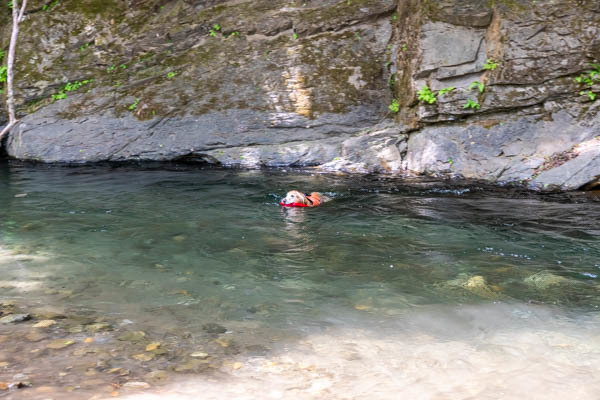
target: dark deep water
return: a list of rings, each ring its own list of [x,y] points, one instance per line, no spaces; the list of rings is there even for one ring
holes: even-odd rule
[[[516,398],[525,391],[530,398],[562,398],[567,393],[590,399],[599,392],[600,362],[600,203],[582,193],[543,196],[510,189],[491,189],[478,185],[448,185],[434,181],[408,181],[368,177],[340,177],[303,172],[214,170],[191,167],[53,167],[13,164],[0,166],[0,296],[5,314],[19,310],[34,314],[32,321],[0,325],[0,383],[27,378],[33,387],[0,391],[0,398],[83,398],[134,394],[138,388],[122,386],[131,381],[149,383],[148,391],[164,398],[194,398],[200,389],[207,398],[398,398],[502,398]],[[277,202],[290,189],[327,192],[335,201],[314,209],[282,209]],[[47,347],[52,340],[73,340],[64,350]],[[33,325],[46,318],[56,321],[51,327],[34,329]],[[128,340],[125,334],[142,331],[145,335]],[[160,351],[145,349],[151,343],[160,343]],[[42,339],[33,342],[26,337],[34,332]]]

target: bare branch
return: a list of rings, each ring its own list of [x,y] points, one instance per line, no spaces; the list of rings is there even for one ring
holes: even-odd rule
[[[0,141],[17,123],[14,94],[14,70],[15,56],[19,31],[19,24],[24,16],[27,0],[23,0],[23,1],[19,10],[19,0],[13,0],[12,15],[13,22],[9,47],[6,69],[6,85],[7,89],[6,98],[6,102],[9,119],[8,123],[0,133]]]
[[[20,12],[19,11],[18,21],[19,23],[22,22],[24,15],[27,3],[27,0],[23,0],[23,1]]]
[[[9,122],[0,133],[0,143],[3,138],[18,122],[18,120],[14,120],[16,121]]]

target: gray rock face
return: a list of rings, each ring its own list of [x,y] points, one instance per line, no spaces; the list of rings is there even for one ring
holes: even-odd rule
[[[427,127],[410,136],[407,155],[408,169],[416,172],[436,175],[453,174],[475,179],[483,179],[494,182],[512,182],[526,179],[535,175],[537,170],[553,155],[571,149],[576,145],[596,137],[598,133],[593,124],[589,126],[579,123],[565,111],[558,111],[550,121],[538,121],[535,117],[519,118],[514,121],[498,122],[489,127],[479,125]],[[578,161],[578,156],[555,170],[566,168],[568,164],[576,164],[590,158],[577,181],[573,181],[569,186],[565,186],[568,176],[557,185],[570,189],[577,189],[586,183],[584,176],[589,176],[592,180],[600,171],[593,163],[593,153],[600,150],[600,141],[592,139],[589,152],[581,154],[582,160]],[[553,169],[536,177],[534,188],[549,189],[552,181],[539,181],[549,174]],[[595,123],[600,123],[600,119],[596,114]],[[548,137],[548,132],[552,132],[552,138]]]
[[[532,186],[541,190],[574,190],[582,188],[587,185],[591,188],[597,188],[600,183],[600,136],[577,145],[573,150],[576,154],[576,157],[559,166],[543,172],[538,175],[531,182]]]
[[[84,0],[62,2],[50,12],[31,13],[23,24],[19,56],[30,61],[17,66],[22,122],[4,144],[10,157],[48,162],[80,162],[146,160],[184,160],[247,167],[270,166],[314,166],[326,171],[434,174],[475,178],[495,182],[522,182],[537,190],[569,190],[593,186],[599,175],[597,142],[600,105],[600,74],[590,73],[600,61],[600,9],[595,2],[538,0],[535,4],[485,0],[397,1],[389,0],[334,0],[178,1],[163,3]],[[68,82],[94,80],[58,101],[50,99]],[[417,92],[426,85],[436,97],[432,104],[420,101]],[[1,24],[0,45],[7,45],[8,24]],[[395,115],[387,108],[395,97],[400,111]],[[591,85],[574,80],[581,75],[592,79]],[[445,94],[438,93],[442,88],[453,88]],[[48,32],[39,41],[39,31]]]

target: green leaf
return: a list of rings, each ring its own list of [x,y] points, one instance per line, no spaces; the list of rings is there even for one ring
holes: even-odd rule
[[[455,87],[447,87],[449,88],[444,88],[439,90],[438,96],[442,96],[455,90]]]
[[[475,81],[471,83],[469,87],[469,90],[471,90],[476,87],[478,88],[479,92],[483,93],[485,89],[485,85],[482,83],[478,81]]]
[[[468,99],[466,104],[465,104],[463,108],[466,109],[475,109],[479,110],[480,108],[480,106],[478,102],[471,99]]]
[[[495,70],[498,66],[498,64],[492,59],[487,59],[486,63],[483,65],[483,69],[486,70]]]

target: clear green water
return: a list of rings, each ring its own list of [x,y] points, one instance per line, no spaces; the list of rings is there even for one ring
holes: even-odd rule
[[[235,171],[174,167],[167,169],[90,167],[68,168],[7,165],[0,167],[0,248],[12,257],[1,260],[0,300],[15,299],[31,307],[50,304],[67,308],[69,312],[99,316],[126,330],[129,325],[160,338],[182,338],[190,348],[204,340],[206,323],[221,324],[247,348],[239,354],[253,356],[252,345],[285,353],[291,344],[326,332],[359,329],[368,338],[394,333],[435,335],[440,341],[458,337],[474,341],[481,327],[455,328],[466,316],[455,310],[484,310],[493,304],[508,308],[497,318],[520,329],[522,316],[543,312],[531,325],[553,330],[567,320],[567,330],[591,332],[600,326],[596,321],[600,298],[600,204],[582,194],[546,197],[505,190],[490,191],[478,186],[448,187],[436,182],[338,177],[286,171]],[[277,201],[291,189],[326,192],[335,200],[316,209],[282,209]]]

